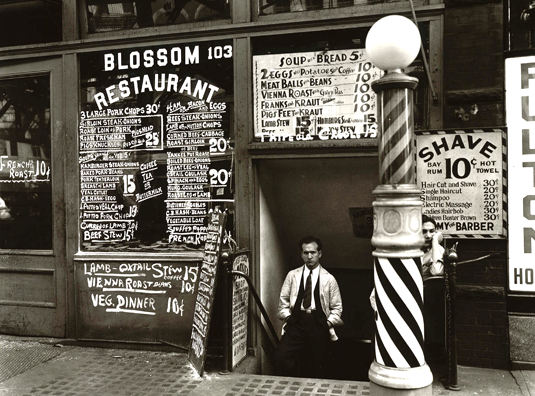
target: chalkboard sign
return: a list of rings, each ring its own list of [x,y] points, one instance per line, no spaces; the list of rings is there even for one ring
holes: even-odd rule
[[[188,357],[198,373],[202,376],[207,352],[207,344],[218,273],[220,256],[223,242],[223,235],[227,214],[216,211],[209,214],[209,222],[207,230],[207,240],[205,246],[204,254],[199,276],[199,283],[196,303],[194,308],[190,347]]]
[[[247,349],[247,333],[249,298],[249,287],[246,280],[240,276],[234,275],[232,285],[231,329],[232,333],[231,338],[231,365],[233,369],[246,357]],[[241,272],[248,276],[250,269],[249,251],[241,251],[232,255],[232,270]]]
[[[75,273],[77,285],[77,330],[79,339],[89,339],[149,342],[162,342],[187,348],[190,340],[191,327],[200,275],[200,262],[174,262],[145,259],[139,260],[113,260],[81,260],[75,262]]]
[[[87,252],[186,252],[194,250],[202,252],[207,237],[206,214],[216,206],[232,209],[234,204],[233,189],[233,139],[232,132],[233,96],[232,41],[207,42],[107,51],[82,55],[81,67],[82,83],[86,93],[80,114],[79,133],[80,195],[80,230],[81,250]]]

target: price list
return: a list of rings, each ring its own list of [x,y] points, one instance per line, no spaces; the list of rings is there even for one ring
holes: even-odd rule
[[[430,133],[432,134],[417,134],[417,149],[418,155],[417,174],[418,184],[422,190],[423,213],[437,220],[437,228],[445,234],[465,236],[482,235],[503,236],[503,159],[502,132],[488,131],[490,132],[456,131],[449,134]]]
[[[223,231],[225,227],[226,214],[216,211],[209,213],[209,222],[207,232],[207,237],[201,269],[199,276],[199,281],[197,297],[193,315],[193,323],[191,335],[191,340],[189,352],[189,358],[201,376],[202,375],[206,356],[207,339],[210,325],[216,286],[221,251],[223,239]]]
[[[151,189],[151,175],[157,166],[156,161],[143,163],[136,159],[135,153],[140,150],[162,150],[162,116],[157,114],[146,115],[147,112],[158,111],[158,105],[154,108],[147,106],[147,108],[130,108],[93,111],[82,111],[79,131],[80,147],[81,227],[81,235],[82,245],[89,250],[96,250],[104,244],[113,245],[121,241],[132,241],[138,226],[136,219],[139,202],[161,195],[161,188]],[[141,186],[135,177],[140,171],[144,181]]]
[[[229,175],[229,169],[217,169],[217,164],[211,160],[219,154],[224,154],[227,150],[228,144],[223,127],[223,117],[226,107],[226,103],[207,103],[203,101],[190,101],[183,105],[179,102],[168,105],[167,124],[167,147],[176,149],[167,153],[167,181],[166,218],[170,242],[185,243],[199,245],[206,240],[206,229],[205,220],[209,204],[213,200],[212,191],[228,187]]]
[[[333,51],[254,56],[255,112],[255,136],[263,142],[321,140],[330,140],[372,138],[377,137],[376,98],[370,84],[379,78],[382,72],[369,61],[364,50],[339,50]]]
[[[231,170],[231,161],[221,161],[231,149],[229,142],[226,116],[226,103],[222,102],[192,101],[173,101],[166,103],[161,114],[160,104],[148,105],[142,108],[113,109],[81,112],[80,132],[81,239],[84,250],[179,250],[202,247],[206,240],[206,215],[214,202],[233,202],[232,197],[227,197]],[[140,240],[139,233],[143,209],[151,222],[155,219],[165,219],[155,226],[164,237],[150,243]]]

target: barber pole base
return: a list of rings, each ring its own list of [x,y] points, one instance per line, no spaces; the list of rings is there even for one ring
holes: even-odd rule
[[[432,395],[432,384],[433,376],[429,367],[426,365],[415,368],[404,369],[392,368],[378,364],[377,362],[373,362],[369,370],[370,384],[370,394],[376,395],[418,396],[427,396]]]
[[[374,192],[374,233],[371,242],[376,249],[373,253],[374,259],[374,277],[377,312],[375,325],[375,360],[370,367],[369,374],[371,395],[404,395],[431,396],[433,376],[424,355],[423,282],[421,274],[421,257],[423,253],[420,248],[423,244],[420,192],[415,184],[406,184],[390,185],[378,185]]]

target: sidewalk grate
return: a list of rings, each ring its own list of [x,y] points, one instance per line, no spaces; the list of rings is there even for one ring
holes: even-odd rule
[[[50,345],[45,345],[33,342],[1,342],[0,347],[2,352],[0,355],[0,383],[1,383],[38,365],[56,357],[61,353],[61,349]]]
[[[42,395],[67,395],[71,396],[82,395],[114,396],[125,395],[187,395],[203,381],[195,376],[183,354],[167,353],[146,353],[139,351],[123,351],[118,356],[116,351],[97,349],[84,349],[82,357],[73,358],[66,355],[56,360],[57,364],[68,360],[70,370],[59,373],[54,379],[26,391],[25,396]]]
[[[326,396],[333,395],[370,395],[370,390],[369,385],[360,383],[331,380],[315,380],[311,379],[295,380],[285,378],[277,379],[272,377],[264,378],[254,378],[244,378],[234,385],[230,392],[226,393],[226,396],[259,395],[272,396],[270,395],[283,396],[313,396],[322,395]]]

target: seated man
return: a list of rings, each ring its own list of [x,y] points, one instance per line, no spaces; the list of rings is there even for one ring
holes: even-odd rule
[[[424,254],[421,259],[422,261],[422,277],[424,281],[433,276],[443,276],[444,272],[444,263],[443,258],[445,250],[440,244],[442,242],[443,236],[441,232],[436,230],[436,221],[427,215],[422,215],[422,231],[424,238],[424,245],[422,248]],[[377,315],[376,310],[377,312],[375,297],[375,287],[369,297],[370,303],[376,315]]]
[[[424,238],[424,245],[422,249],[424,252],[422,259],[422,276],[424,281],[431,276],[442,276],[444,273],[444,263],[443,258],[445,249],[440,245],[443,237],[441,232],[436,230],[436,221],[427,215],[422,215],[422,230]]]

